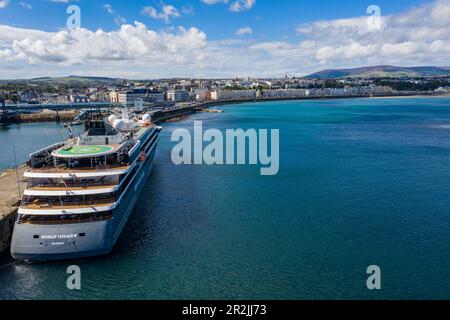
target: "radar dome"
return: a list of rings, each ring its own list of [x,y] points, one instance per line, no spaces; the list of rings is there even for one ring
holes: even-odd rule
[[[113,127],[117,130],[121,131],[125,129],[126,128],[126,124],[124,120],[120,119],[115,119],[113,123]]]
[[[142,118],[142,121],[147,124],[149,124],[151,121],[151,116],[149,114],[145,114]]]
[[[112,124],[116,121],[114,120],[117,120],[117,116],[115,115],[110,115],[108,118],[108,122],[111,124]]]

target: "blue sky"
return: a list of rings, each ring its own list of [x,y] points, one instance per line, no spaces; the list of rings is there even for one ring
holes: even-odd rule
[[[163,1],[153,0],[133,0],[129,1],[111,0],[85,0],[61,2],[53,2],[49,0],[31,0],[17,1],[11,0],[6,10],[0,10],[0,23],[5,24],[49,31],[57,31],[65,27],[67,16],[65,11],[69,3],[79,5],[82,11],[82,26],[89,29],[101,28],[105,30],[113,30],[118,28],[112,16],[103,9],[104,5],[109,4],[121,16],[131,23],[136,20],[146,23],[150,28],[155,29],[167,28],[168,25],[183,25],[187,27],[193,26],[205,31],[210,39],[220,39],[234,36],[237,29],[243,26],[249,26],[255,31],[255,36],[268,40],[275,40],[284,37],[296,36],[295,29],[299,24],[321,20],[353,17],[365,14],[368,6],[375,1],[355,0],[342,1],[330,0],[258,0],[253,7],[249,10],[236,13],[229,10],[230,0],[228,4],[220,3],[213,5],[208,5],[200,0],[185,1],[181,0]],[[181,14],[181,18],[173,19],[168,24],[161,20],[156,20],[142,14],[142,9],[147,6],[152,6],[157,9],[161,7],[163,3],[173,5]],[[376,0],[376,4],[383,8],[384,14],[391,14],[401,12],[410,7],[426,2],[422,0],[403,0],[399,1],[385,0]],[[27,10],[19,3],[23,2],[32,5],[32,10]],[[182,13],[183,7],[193,9],[193,13]]]
[[[304,1],[300,0],[139,0],[129,1],[107,0],[0,0],[0,69],[0,77],[22,77],[42,75],[61,75],[65,73],[113,75],[134,77],[195,76],[215,77],[226,76],[280,76],[284,73],[300,75],[326,68],[347,67],[375,64],[429,64],[450,65],[445,59],[450,37],[448,33],[450,0],[378,0],[374,1],[356,0],[337,1],[333,0]],[[79,6],[81,11],[81,31],[66,31],[66,8],[72,4]],[[378,30],[367,30],[367,8],[374,4],[381,9],[382,27]],[[436,31],[437,35],[427,38],[424,34]]]

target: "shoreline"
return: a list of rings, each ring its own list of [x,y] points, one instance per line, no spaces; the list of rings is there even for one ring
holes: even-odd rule
[[[409,99],[432,98],[450,98],[450,94],[441,95],[411,94],[407,94],[403,95],[382,95],[370,96],[366,95],[358,96],[314,96],[278,98],[230,100],[224,100],[197,102],[188,107],[179,109],[175,111],[161,112],[161,118],[156,120],[156,123],[165,122],[176,122],[181,120],[188,116],[192,113],[201,112],[201,109],[208,109],[215,106],[222,106],[246,103],[271,102],[282,101],[303,101],[326,100],[364,99]],[[74,110],[68,110],[57,113],[55,112],[42,112],[31,114],[24,114],[19,116],[19,121],[9,123],[11,124],[34,123],[38,123],[60,121],[70,121],[79,113]],[[4,172],[0,168],[0,176]]]
[[[198,105],[198,107],[204,107],[208,108],[212,106],[222,105],[229,104],[234,104],[254,102],[260,102],[283,101],[302,101],[325,100],[333,100],[356,99],[392,99],[429,98],[450,98],[450,94],[442,95],[426,95],[422,94],[418,95],[413,95],[410,94],[406,95],[389,95],[367,96],[368,95],[360,96],[339,96],[317,97],[308,97],[286,98],[279,98],[257,99],[235,100],[211,101],[203,102]]]
[[[376,96],[369,98],[372,99],[402,99],[402,98],[406,99],[410,99],[431,98],[450,98],[450,94],[446,94],[444,95],[416,95],[398,96]]]
[[[362,99],[409,99],[432,98],[450,98],[450,93],[445,95],[401,95],[367,96],[341,96],[319,97],[309,97],[287,98],[281,98],[259,99],[235,100],[211,101],[199,103],[195,108],[197,109],[207,109],[212,107],[232,105],[246,103],[270,102],[281,101],[300,101],[329,100]]]
[[[254,99],[240,100],[230,100],[201,102],[184,109],[185,111],[190,110],[195,110],[182,115],[174,114],[173,116],[167,115],[162,119],[156,120],[156,123],[177,122],[184,120],[192,114],[199,112],[206,112],[202,109],[208,109],[212,107],[224,107],[237,104],[282,101],[299,101],[330,100],[360,99],[409,99],[432,98],[450,98],[450,94],[442,95],[404,95],[364,96],[343,96],[321,97],[309,97],[287,98]]]

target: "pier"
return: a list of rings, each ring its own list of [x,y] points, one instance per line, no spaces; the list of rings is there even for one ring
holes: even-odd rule
[[[26,169],[25,165],[14,169],[10,169],[0,174],[0,255],[8,248],[12,233],[17,212],[20,202],[21,195],[25,189],[26,183],[23,179],[23,175]]]

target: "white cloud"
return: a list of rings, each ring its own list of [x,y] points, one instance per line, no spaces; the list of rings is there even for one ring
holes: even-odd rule
[[[112,6],[109,4],[105,4],[103,7],[108,13],[114,17],[114,20],[117,25],[122,25],[128,22],[127,21],[127,20],[120,15],[116,13]]]
[[[381,64],[389,64],[406,66],[421,65],[450,66],[450,2],[446,0],[437,0],[395,15],[383,16],[381,30],[371,30],[367,24],[367,16],[321,21],[300,25],[297,30],[302,40],[291,42],[282,40],[261,42],[245,38],[208,41],[205,33],[195,28],[170,28],[163,31],[155,31],[140,23],[122,25],[118,30],[108,32],[101,30],[93,31],[82,29],[70,31],[46,32],[0,25],[0,77],[36,76],[74,74],[96,74],[106,76],[118,76],[151,78],[184,76],[195,77],[272,76],[282,76],[286,73],[302,75],[322,69],[352,67]],[[157,15],[162,20],[166,19]]]
[[[238,36],[250,35],[254,33],[253,32],[252,28],[248,27],[245,27],[238,29],[236,33],[237,37]]]
[[[143,8],[142,13],[145,14],[154,19],[158,19],[163,20],[167,23],[169,23],[171,19],[177,18],[181,17],[181,16],[178,11],[174,6],[170,5],[163,5],[161,11],[159,11],[153,7],[152,6],[148,6]]]
[[[33,8],[31,4],[23,2],[19,2],[19,5],[26,9],[31,10]]]
[[[182,9],[183,14],[188,15],[193,15],[195,12],[195,10],[193,6],[187,5],[189,6],[183,6]]]
[[[229,7],[229,10],[233,12],[238,12],[250,10],[256,3],[256,0],[206,0],[200,0],[204,3],[208,5],[212,5],[220,3],[224,4],[228,4],[231,1],[231,3]]]
[[[0,0],[0,9],[5,8],[8,6],[9,2],[9,0]]]
[[[224,4],[228,3],[228,0],[200,0],[204,3],[208,5],[211,5],[219,3],[226,3]]]
[[[324,66],[330,67],[351,67],[371,64],[428,65],[432,64],[449,65],[450,61],[446,47],[450,47],[450,2],[446,0],[437,0],[433,2],[417,7],[400,14],[381,17],[381,30],[373,30],[367,22],[368,16],[343,19],[319,21],[299,26],[297,30],[306,40],[296,44],[292,44],[285,42],[278,42],[253,45],[253,50],[263,51],[270,55],[281,59],[290,57],[298,63],[300,59],[310,60],[309,56],[314,57],[317,62]]]
[[[197,29],[193,28],[187,30],[180,27],[176,33],[157,32],[150,30],[142,23],[136,22],[135,25],[122,25],[118,31],[106,32],[102,30],[92,31],[82,28],[69,31],[61,31],[54,33],[26,31],[17,28],[0,26],[0,33],[12,32],[22,39],[13,41],[11,47],[0,51],[3,58],[11,60],[24,59],[30,64],[54,64],[65,65],[82,64],[89,61],[127,61],[143,59],[145,61],[168,62],[172,59],[182,61],[195,58],[196,51],[206,46],[206,35]]]
[[[237,12],[249,10],[256,4],[256,0],[237,0],[230,5],[230,11]]]
[[[102,7],[110,14],[114,14],[115,13],[111,5],[110,4],[106,4]]]
[[[9,49],[13,45],[14,41],[19,41],[27,39],[46,40],[50,34],[50,33],[42,31],[30,29],[17,28],[9,26],[0,25],[0,48],[4,47]]]

